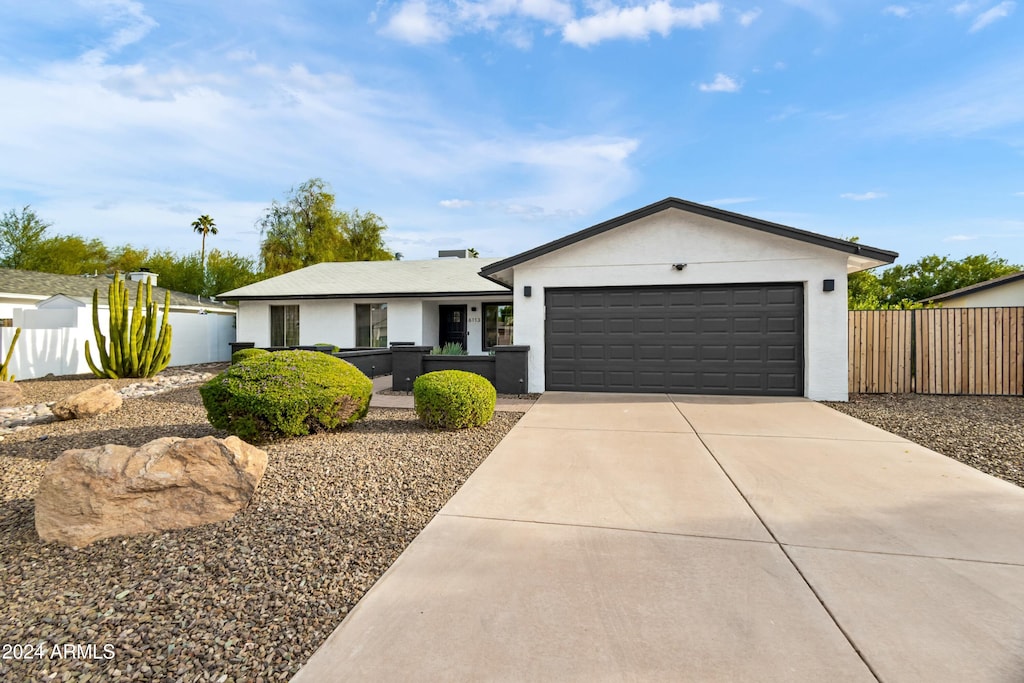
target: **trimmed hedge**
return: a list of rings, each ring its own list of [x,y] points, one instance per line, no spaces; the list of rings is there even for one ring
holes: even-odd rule
[[[244,348],[246,349],[241,349],[233,353],[231,357],[231,363],[235,364],[239,363],[248,358],[268,353],[270,352],[268,350],[256,348]]]
[[[243,362],[233,365],[199,388],[211,424],[251,442],[260,443],[279,437],[289,437],[340,429],[366,415],[373,389],[372,381],[348,362],[320,352],[295,350],[251,355]]]
[[[458,370],[444,370],[427,373],[418,377],[413,383],[413,392],[416,413],[423,423],[432,428],[455,429],[487,424],[493,418],[496,402],[496,389],[487,379],[477,374]]]

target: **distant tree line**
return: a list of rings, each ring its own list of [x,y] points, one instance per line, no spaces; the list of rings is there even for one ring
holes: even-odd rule
[[[0,215],[0,267],[71,275],[136,271],[145,268],[159,274],[159,286],[187,293],[210,296],[323,261],[391,260],[400,257],[386,247],[383,240],[387,225],[375,213],[346,212],[335,209],[335,198],[324,180],[314,178],[292,189],[283,202],[274,201],[257,223],[262,233],[259,260],[228,251],[206,250],[206,239],[219,233],[210,215],[203,214],[189,226],[202,237],[201,250],[182,254],[167,250],[151,250],[130,245],[108,246],[101,239],[50,233],[51,224],[41,219],[29,205]]]
[[[848,276],[848,301],[850,310],[903,309],[922,307],[921,300],[1023,270],[1022,266],[1011,264],[999,256],[978,254],[955,260],[945,256],[931,255],[922,257],[916,262],[904,265],[893,265],[877,272],[873,270],[853,273]]]

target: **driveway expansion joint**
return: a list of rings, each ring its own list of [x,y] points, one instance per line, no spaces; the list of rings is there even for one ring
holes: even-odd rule
[[[785,548],[794,548],[831,551],[856,554],[924,559],[932,559],[936,560],[1013,567],[1024,567],[1024,563],[959,557],[952,557],[926,554],[858,549],[778,542],[779,545]]]
[[[716,456],[701,434],[683,412],[678,403],[675,403],[677,410],[683,418],[694,430],[695,434],[708,454],[718,466],[721,471],[762,525],[809,590],[875,680],[881,682],[881,677],[868,660],[861,648],[857,645],[852,636],[840,623],[837,617],[829,607],[799,566],[787,551],[785,546],[779,541],[775,533],[763,517],[757,510]]]
[[[700,539],[749,543],[755,543],[767,545],[779,545],[777,541],[768,541],[756,539],[742,538],[691,533],[687,533],[629,528],[589,524],[527,519],[521,519],[463,514],[454,514],[441,511],[436,515],[451,518],[460,518],[500,522],[515,524],[531,524],[561,527],[568,527],[645,534]]]

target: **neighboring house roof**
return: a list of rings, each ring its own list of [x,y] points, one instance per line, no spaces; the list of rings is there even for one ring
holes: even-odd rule
[[[113,276],[107,275],[65,275],[23,270],[0,268],[0,298],[7,296],[22,298],[29,297],[41,300],[60,294],[72,298],[90,301],[94,290],[100,289],[100,303],[106,303],[107,290]],[[217,310],[235,312],[234,306],[189,294],[166,289],[161,287],[153,287],[153,299],[162,306],[166,290],[171,292],[171,306],[175,308]],[[130,291],[134,300],[134,288],[138,284],[129,282]]]
[[[480,278],[479,271],[500,259],[452,258],[446,259],[387,261],[333,262],[320,263],[220,294],[220,298],[231,300],[284,299],[416,297],[467,296],[509,294],[508,287]]]
[[[668,209],[676,209],[738,225],[760,231],[832,249],[849,254],[855,270],[861,270],[893,262],[898,257],[897,253],[818,234],[703,205],[671,197],[569,235],[482,268],[479,274],[493,280],[500,272],[589,238]]]
[[[939,302],[969,294],[975,293],[1013,283],[1024,279],[1024,271],[1021,271],[968,286],[933,296],[925,299],[921,299],[918,303],[926,303]]]

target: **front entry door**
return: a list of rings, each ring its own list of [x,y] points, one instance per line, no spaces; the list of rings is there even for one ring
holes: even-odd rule
[[[459,343],[465,351],[467,344],[467,305],[439,305],[439,347],[452,342]]]

